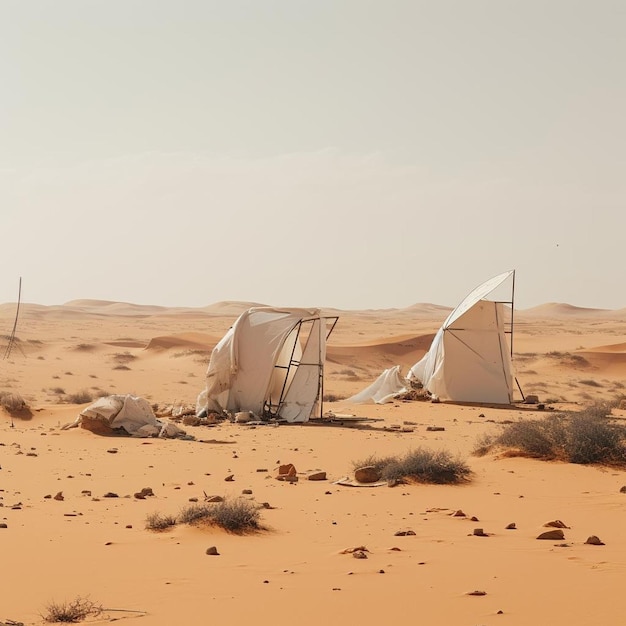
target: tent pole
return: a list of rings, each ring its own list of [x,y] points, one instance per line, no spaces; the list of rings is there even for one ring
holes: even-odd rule
[[[512,280],[511,309],[511,344],[510,348],[511,352],[511,358],[513,358],[514,329],[514,313],[515,291],[515,270],[513,270]]]

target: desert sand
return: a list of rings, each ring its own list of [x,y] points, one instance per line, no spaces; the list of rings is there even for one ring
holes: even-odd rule
[[[620,598],[626,573],[624,470],[471,453],[480,435],[498,430],[505,421],[545,415],[529,404],[504,408],[421,402],[396,402],[385,405],[351,405],[343,399],[367,386],[387,367],[400,364],[404,372],[425,353],[448,308],[421,304],[401,310],[342,311],[328,347],[324,393],[336,399],[323,405],[336,414],[371,418],[363,423],[250,426],[225,422],[213,427],[183,427],[196,441],[100,436],[81,428],[62,430],[88,403],[70,402],[107,393],[134,394],[160,405],[192,405],[202,388],[210,350],[249,303],[225,302],[198,309],[169,308],[87,300],[56,306],[23,305],[11,355],[0,362],[0,391],[18,393],[28,402],[32,414],[13,417],[0,412],[0,524],[1,573],[0,619],[41,625],[47,604],[87,596],[106,610],[91,622],[123,619],[126,624],[156,625],[221,623],[290,624],[449,624],[526,626],[531,623],[575,626],[624,623]],[[595,400],[609,400],[623,394],[626,381],[626,311],[580,309],[561,303],[516,312],[514,367],[522,390],[557,408],[575,409]],[[352,472],[353,462],[371,455],[400,454],[420,446],[445,449],[462,456],[473,470],[472,482],[459,486],[414,484],[363,488],[338,485],[336,481]],[[261,532],[237,536],[215,528],[178,525],[167,532],[146,530],[146,517],[153,512],[176,514],[193,499],[208,495],[239,496],[245,488],[256,502],[263,503]],[[535,540],[547,521],[563,520],[565,542]],[[0,330],[5,342],[14,322],[15,304],[0,305]],[[277,466],[293,462],[301,479],[295,484],[274,480]],[[364,545],[368,559],[356,559],[344,550]],[[315,469],[327,472],[328,481],[305,480]],[[147,486],[155,495],[141,500],[132,495]],[[606,545],[585,545],[588,536],[597,535]],[[205,554],[210,545],[218,549],[216,557]],[[474,536],[476,526],[484,529],[486,537]]]

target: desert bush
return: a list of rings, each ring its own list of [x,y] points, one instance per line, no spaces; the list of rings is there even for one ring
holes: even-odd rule
[[[507,425],[501,433],[490,440],[483,439],[478,441],[473,451],[480,456],[496,449],[503,449],[510,453],[547,460],[561,460],[578,464],[597,464],[621,466],[626,465],[626,427],[610,418],[611,406],[607,403],[596,403],[579,412],[562,412],[542,420],[523,420]]]
[[[127,351],[123,353],[117,353],[113,356],[113,360],[118,363],[128,363],[138,358],[134,355]]]
[[[116,370],[129,371],[131,368],[125,365],[117,365],[112,368],[114,370]]]
[[[74,623],[79,622],[90,616],[95,617],[102,613],[102,606],[95,603],[88,598],[78,597],[73,600],[58,603],[56,602],[51,602],[47,605],[45,614],[42,614],[42,618],[47,622],[56,623]]]
[[[176,525],[177,520],[174,516],[158,512],[154,512],[147,516],[145,525],[146,529],[156,531],[162,531],[170,528]]]
[[[330,393],[328,393],[323,395],[323,401],[326,402],[334,402],[344,400],[347,396]]]
[[[18,412],[23,410],[27,408],[27,404],[20,394],[16,393],[0,392],[0,404],[7,412],[12,413]]]
[[[193,504],[182,509],[177,518],[177,522],[181,523],[190,524],[201,520],[205,520],[211,516],[211,507],[207,504]]]
[[[210,522],[230,532],[239,534],[252,531],[260,530],[260,517],[259,508],[253,503],[242,498],[235,498],[216,503],[211,507]]]
[[[92,394],[85,390],[74,393],[68,394],[64,397],[64,401],[69,404],[84,404],[92,401],[93,399]]]
[[[389,481],[408,479],[418,482],[436,484],[453,484],[468,481],[471,475],[471,470],[459,456],[455,457],[449,452],[445,450],[432,450],[425,448],[417,448],[400,457],[389,457],[383,458],[369,457],[358,463],[352,464],[356,467],[373,466],[377,468],[381,474],[382,479]]]

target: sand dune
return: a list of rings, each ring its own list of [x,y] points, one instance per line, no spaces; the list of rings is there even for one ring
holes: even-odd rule
[[[80,300],[52,307],[25,305],[17,328],[18,344],[0,366],[0,392],[21,394],[31,405],[30,419],[12,418],[0,407],[0,535],[3,576],[0,619],[41,625],[46,603],[88,596],[108,609],[99,620],[116,619],[141,626],[202,625],[215,620],[234,624],[297,621],[305,626],[348,619],[363,623],[496,624],[621,624],[620,595],[626,570],[626,542],[623,531],[626,471],[499,456],[472,456],[478,437],[498,432],[504,422],[547,415],[528,406],[502,408],[401,401],[385,405],[352,405],[343,400],[324,403],[337,414],[370,418],[359,427],[322,425],[255,427],[226,423],[215,426],[184,426],[196,441],[102,437],[81,429],[61,430],[86,404],[71,404],[73,394],[134,393],[160,405],[193,405],[203,387],[209,351],[250,303],[224,302],[201,309],[156,307],[101,301]],[[521,314],[515,335],[514,367],[523,390],[567,408],[622,395],[626,381],[626,320],[599,310],[572,311],[551,304],[536,316]],[[404,371],[425,353],[449,308],[422,304],[404,309],[343,312],[329,342],[324,392],[344,399],[372,382],[384,368],[399,364]],[[412,484],[363,490],[334,483],[352,471],[354,462],[372,455],[398,455],[421,446],[459,453],[474,471],[471,483],[461,486]],[[262,532],[244,535],[182,525],[160,533],[145,529],[146,517],[155,512],[174,515],[205,494],[247,498],[270,505],[261,509]],[[558,518],[566,523],[564,542],[536,541],[545,523]],[[300,479],[294,484],[273,480],[279,463],[294,463]],[[0,305],[0,335],[8,336],[13,324],[15,305]],[[366,546],[366,559],[354,559],[345,549]],[[309,471],[327,471],[327,481],[307,481]],[[133,494],[150,486],[156,495],[140,500]],[[606,546],[585,545],[586,538],[597,534]],[[206,555],[209,546],[217,546],[219,556]],[[473,535],[476,526],[485,529],[484,538]],[[485,596],[467,596],[473,590],[485,591]],[[461,508],[466,517],[451,515]],[[416,535],[396,535],[410,529]]]

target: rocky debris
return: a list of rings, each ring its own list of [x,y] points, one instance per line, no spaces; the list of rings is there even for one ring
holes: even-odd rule
[[[294,478],[297,474],[297,470],[293,464],[289,463],[290,464],[283,464],[279,465],[278,472],[276,478],[278,480],[285,480],[288,478]]]
[[[230,482],[234,481],[234,475],[231,474],[231,475],[226,476],[223,481]]]
[[[205,552],[207,556],[208,555],[219,555],[219,553],[215,545],[210,547],[208,547]]]
[[[510,523],[505,527],[505,529],[512,530],[516,529],[516,523],[514,522]]]
[[[477,536],[484,537],[490,536],[486,533],[485,533],[483,528],[475,528],[473,531],[473,536]]]
[[[8,528],[8,527],[7,523],[2,522],[1,524],[0,522],[0,528],[4,529]]]
[[[408,529],[410,530],[399,530],[394,533],[394,536],[414,536],[416,535],[415,531]]]
[[[88,497],[91,497],[92,493],[90,490],[82,490],[81,493],[81,495],[84,495]]]
[[[205,501],[210,503],[223,502],[225,498],[219,495],[207,496],[205,493]]]
[[[441,431],[445,431],[445,427],[437,426],[427,426],[426,429],[426,431],[435,432]]]
[[[537,395],[530,394],[528,395],[527,395],[524,401],[524,404],[538,404],[539,400]]]
[[[327,479],[327,473],[323,471],[319,471],[308,475],[307,479],[311,481],[323,481]]]
[[[273,509],[276,507],[271,506],[269,502],[262,502],[260,506],[263,508],[268,509]]]
[[[108,492],[103,495],[104,498],[118,498],[119,496],[117,493],[113,492]]]
[[[358,552],[365,553],[370,551],[364,546],[362,545],[357,547],[349,548],[345,549],[340,552],[340,554],[355,554],[353,553]],[[359,558],[364,558],[362,557],[356,557]]]
[[[53,499],[59,501],[63,501],[64,499],[64,497],[62,491],[59,491],[54,497]]]
[[[589,536],[585,542],[585,544],[592,545],[606,545],[597,536],[593,535]]]
[[[242,492],[243,495],[252,495],[253,491],[250,489],[243,489]]]
[[[352,555],[353,557],[359,559],[366,559],[368,558],[366,553],[365,551],[357,550],[352,553]]]
[[[546,531],[537,536],[536,539],[541,540],[564,540],[564,532],[560,529],[556,529],[554,530]]]
[[[202,422],[201,418],[195,415],[186,415],[182,417],[182,423],[187,426],[197,426],[201,424],[202,424]]]
[[[466,596],[467,595],[472,596],[484,596],[488,594],[485,591],[481,590],[475,590],[473,591],[467,592]]]
[[[557,519],[546,523],[545,522],[544,527],[550,527],[563,529],[567,529],[571,528],[569,527],[563,522],[562,521]]]
[[[118,449],[116,448],[111,448],[106,451],[111,454],[115,454],[118,453]]]
[[[382,476],[380,470],[373,466],[364,466],[355,470],[354,475],[355,481],[366,484],[374,483],[380,481]]]
[[[620,493],[626,493],[626,485],[625,485],[620,488]]]
[[[187,500],[190,502],[194,503],[198,502],[199,499],[196,497],[191,497]]]
[[[256,471],[257,472],[259,473],[268,472],[268,469],[266,468],[257,468]]]
[[[470,519],[470,521],[477,522],[480,520],[475,516],[472,516]]]
[[[454,511],[451,515],[454,517],[466,517],[466,515],[461,509]]]

